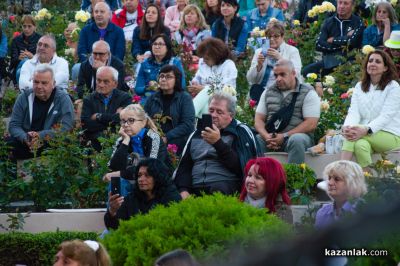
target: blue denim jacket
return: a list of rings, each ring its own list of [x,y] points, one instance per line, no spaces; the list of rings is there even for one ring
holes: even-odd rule
[[[383,32],[379,32],[378,34],[378,29],[376,25],[371,25],[364,30],[363,34],[362,45],[370,45],[374,47],[380,46],[383,45]],[[391,31],[397,30],[396,31],[400,30],[400,24],[392,24],[391,27]]]
[[[6,57],[8,49],[7,44],[8,46],[7,38],[5,33],[3,30],[2,36],[0,42],[0,58],[2,58]]]
[[[164,61],[160,64],[151,58],[147,58],[140,64],[136,84],[135,89],[135,93],[141,96],[146,96],[146,94],[154,94],[154,91],[146,91],[150,81],[156,81],[160,70],[163,66],[168,64],[172,64],[178,67],[182,74],[182,88],[186,88],[185,73],[182,64],[179,58],[174,57],[169,60]]]
[[[282,11],[279,9],[269,6],[268,11],[267,9],[266,15],[262,16],[261,16],[258,8],[253,9],[248,12],[246,18],[246,22],[248,26],[248,30],[251,31],[256,27],[258,27],[261,29],[265,29],[271,18],[275,18],[280,21],[285,21],[285,18]]]

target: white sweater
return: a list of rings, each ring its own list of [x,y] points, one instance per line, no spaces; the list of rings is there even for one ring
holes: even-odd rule
[[[371,128],[374,133],[381,130],[400,136],[400,85],[395,81],[391,81],[385,88],[384,90],[376,90],[376,86],[370,85],[369,91],[366,93],[361,90],[361,82],[358,82],[355,88],[352,96],[351,103],[344,125],[345,126],[365,125]]]
[[[279,53],[283,59],[289,60],[293,63],[296,73],[296,75],[300,81],[302,81],[301,72],[302,64],[299,52],[297,48],[288,44],[284,42],[279,46]],[[264,76],[266,67],[268,62],[268,57],[264,61],[262,69],[259,72],[257,71],[258,57],[262,50],[261,48],[256,50],[252,60],[250,68],[247,73],[246,77],[250,85],[257,84],[261,83]],[[267,83],[266,86],[272,85]]]
[[[55,76],[56,86],[66,89],[68,88],[69,74],[69,70],[68,63],[63,57],[59,57],[55,54],[49,64],[53,69]],[[36,54],[34,57],[27,61],[22,65],[20,75],[19,82],[19,86],[20,90],[30,89],[33,88],[33,82],[32,80],[34,71],[36,67],[40,63]]]

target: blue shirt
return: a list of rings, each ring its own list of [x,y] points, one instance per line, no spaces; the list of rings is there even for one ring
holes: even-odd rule
[[[258,8],[254,8],[254,9],[249,11],[246,17],[246,21],[247,25],[249,31],[252,31],[255,27],[259,27],[261,29],[265,29],[271,18],[275,18],[280,21],[284,22],[285,18],[282,11],[280,9],[274,8],[270,5],[267,10],[266,14],[263,16],[260,15],[260,12]]]

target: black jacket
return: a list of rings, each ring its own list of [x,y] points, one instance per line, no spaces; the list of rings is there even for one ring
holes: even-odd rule
[[[105,214],[104,219],[105,224],[108,229],[117,229],[119,225],[119,220],[127,220],[133,216],[140,213],[145,214],[147,213],[157,205],[160,204],[165,206],[172,202],[177,202],[181,200],[181,197],[176,188],[171,182],[165,188],[161,196],[155,198],[149,201],[146,198],[142,193],[138,192],[137,188],[134,189],[134,193],[129,194],[124,200],[121,206],[118,210],[116,216],[112,217],[107,210]]]
[[[234,16],[234,17],[231,23],[231,27],[229,31],[229,38],[232,42],[233,47],[237,47],[237,43],[240,36],[240,34],[245,23],[240,17]],[[225,41],[226,31],[223,20],[223,16],[222,18],[218,18],[215,22],[216,30],[216,36],[214,37],[221,39],[224,43]]]
[[[175,94],[170,107],[170,116],[172,120],[173,129],[165,133],[168,140],[179,138],[186,138],[194,131],[195,119],[195,112],[193,102],[191,96],[186,92],[175,92]],[[146,102],[144,108],[147,114],[152,118],[157,114],[163,114],[162,93],[159,91],[149,97]]]
[[[24,39],[24,35],[23,33],[13,39],[11,45],[10,54],[11,58],[10,69],[15,69],[20,61],[18,57],[19,57],[21,51],[26,50],[30,51],[34,56],[36,53],[37,43],[41,37],[42,36],[35,32],[25,40]]]
[[[350,19],[346,20],[340,20],[336,15],[330,17],[326,19],[322,27],[318,37],[316,41],[316,50],[323,52],[324,55],[333,54],[346,55],[346,48],[348,45],[348,50],[361,47],[364,28],[364,24],[361,18],[355,15],[351,15]],[[327,42],[327,38],[334,37],[333,42],[331,43]],[[351,30],[355,30],[351,36],[347,36],[348,32],[353,31]]]
[[[109,166],[112,171],[120,171],[120,177],[131,180],[134,179],[134,175],[136,170],[136,166],[134,165],[133,150],[130,142],[128,146],[122,143],[122,138],[119,138],[116,143],[111,159],[109,163]],[[142,145],[144,157],[149,158],[153,158],[158,159],[164,163],[170,170],[169,175],[170,177],[172,174],[172,165],[165,145],[161,138],[157,133],[150,129],[146,133],[142,141]]]
[[[81,118],[82,126],[85,131],[85,134],[91,135],[95,135],[100,133],[104,130],[108,128],[109,126],[114,127],[120,121],[119,114],[116,112],[118,108],[123,108],[130,104],[131,104],[131,98],[129,94],[118,89],[114,89],[113,94],[108,107],[105,106],[99,93],[94,92],[84,98],[82,109]],[[98,120],[91,120],[91,116],[96,113],[100,113],[102,117]]]
[[[78,99],[82,99],[85,90],[91,93],[91,92],[95,91],[96,85],[96,74],[97,70],[92,67],[91,60],[89,59],[82,63],[80,69],[78,79],[77,87]],[[124,64],[121,60],[114,56],[111,57],[111,62],[107,65],[112,67],[116,69],[119,73],[118,78],[118,86],[117,88],[124,91],[128,91],[128,88],[124,81],[125,75]]]

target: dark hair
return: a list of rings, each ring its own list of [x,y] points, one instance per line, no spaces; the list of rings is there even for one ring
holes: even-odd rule
[[[171,182],[168,174],[170,171],[164,163],[158,159],[151,158],[147,158],[139,162],[136,168],[135,173],[135,180],[139,179],[138,178],[138,172],[141,167],[147,167],[147,172],[149,176],[153,177],[154,181],[154,186],[153,190],[155,198],[161,198],[166,188],[169,184]],[[137,197],[143,199],[147,199],[146,194],[140,190],[137,183],[134,188],[134,192]]]
[[[227,45],[221,40],[217,38],[210,37],[201,42],[199,46],[197,48],[197,55],[201,57],[205,57],[203,56],[206,55],[214,59],[215,64],[218,65],[222,64],[225,60],[230,59],[231,59],[231,53]]]
[[[207,0],[205,0],[204,9],[206,14],[204,15],[208,16],[212,14],[216,14],[220,16],[221,16],[221,8],[220,10],[221,6],[222,0],[218,0],[218,8],[217,13],[214,13],[211,7],[208,6]],[[211,24],[210,26],[212,26]]]
[[[268,208],[269,212],[273,213],[277,212],[275,206],[277,202],[278,197],[281,196],[282,197],[282,201],[288,205],[290,204],[290,199],[286,189],[286,174],[280,162],[272,158],[262,157],[263,158],[252,159],[248,161],[244,170],[246,180],[246,178],[250,169],[253,165],[259,165],[258,173],[265,181],[265,188],[266,194],[265,207]],[[247,191],[244,180],[240,196],[240,200],[244,201],[247,195]]]
[[[385,52],[381,50],[375,50],[367,55],[367,56],[364,60],[362,68],[362,70],[361,87],[364,92],[368,92],[371,82],[370,76],[367,72],[367,67],[369,59],[373,54],[377,54],[381,56],[383,60],[384,66],[386,66],[388,70],[384,72],[378,84],[377,89],[382,90],[384,90],[387,85],[393,80],[398,80],[397,68],[396,67],[393,61],[389,55]]]
[[[199,266],[199,265],[194,259],[191,255],[191,254],[184,250],[180,249],[176,249],[163,255],[156,260],[155,265],[156,266]]]
[[[168,65],[165,65],[160,69],[159,74],[164,73],[174,72],[175,79],[174,92],[178,92],[182,91],[182,74],[178,67],[174,65],[166,64]]]
[[[142,40],[147,40],[151,39],[151,36],[163,33],[165,28],[162,18],[160,10],[158,6],[152,3],[151,3],[147,5],[143,20],[142,19],[142,24],[140,27],[140,33],[139,38]],[[146,14],[150,7],[152,7],[156,8],[157,12],[157,19],[155,27],[151,30],[151,29],[146,19]]]
[[[239,7],[240,9],[239,5],[238,0],[221,0],[221,6],[223,1],[224,3],[229,4],[234,7],[238,7],[237,8],[235,12],[235,16],[231,19],[233,19],[239,11]]]
[[[155,35],[154,35],[151,40],[151,46],[153,46],[153,44],[158,38],[162,38],[164,40],[167,50],[167,52],[164,58],[163,57],[163,61],[170,60],[173,55],[174,57],[174,52],[173,52],[171,39],[168,37],[163,33]],[[153,59],[155,58],[151,47],[150,51]]]

